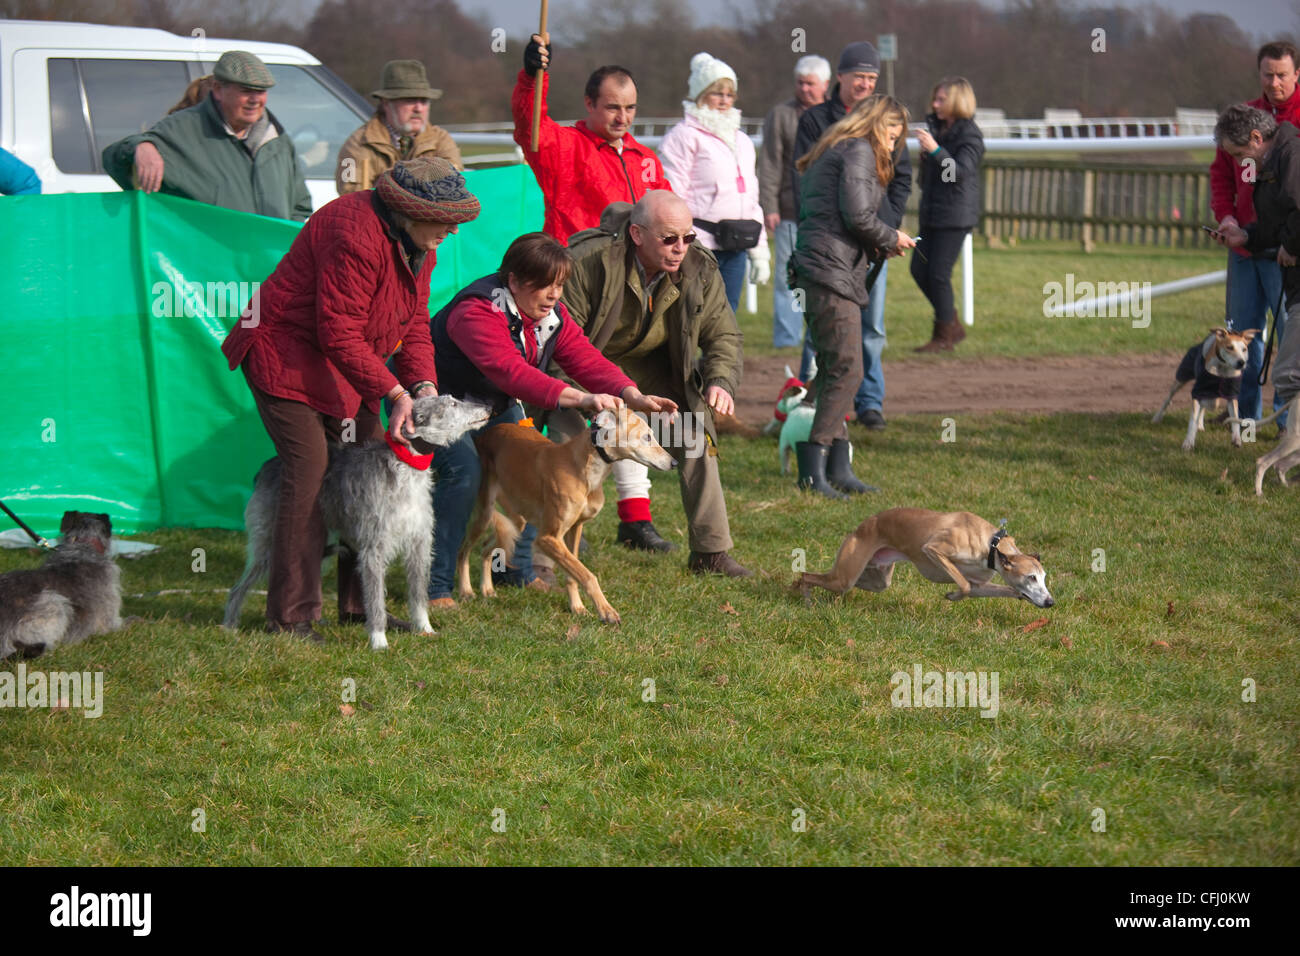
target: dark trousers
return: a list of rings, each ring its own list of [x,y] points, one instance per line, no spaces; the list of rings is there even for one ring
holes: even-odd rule
[[[249,382],[260,415],[282,463],[282,477],[277,505],[267,599],[267,618],[274,626],[319,621],[322,608],[321,585],[321,564],[326,542],[326,531],[319,504],[320,487],[328,464],[328,440],[341,441],[344,422],[322,414],[303,403],[266,394]],[[365,614],[359,578],[355,573],[355,556],[344,547],[338,553],[339,613]],[[353,439],[359,442],[383,437],[378,416],[362,406],[357,415]]]
[[[970,229],[928,228],[922,227],[922,240],[911,254],[911,275],[934,309],[934,314],[936,322],[950,322],[956,320],[956,315],[951,277],[963,243]]]
[[[814,380],[817,391],[817,405],[809,440],[817,444],[829,446],[835,439],[848,437],[844,418],[853,411],[854,397],[863,377],[861,318],[862,308],[856,303],[819,284],[809,282],[806,286],[806,313],[811,343],[815,351],[818,371]]]

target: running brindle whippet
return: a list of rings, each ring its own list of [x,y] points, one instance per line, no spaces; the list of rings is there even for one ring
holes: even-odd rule
[[[877,593],[890,587],[894,563],[910,562],[930,581],[956,583],[958,590],[946,593],[949,600],[977,597],[1024,598],[1039,607],[1053,607],[1054,601],[1045,584],[1045,574],[1038,555],[1022,553],[1004,530],[970,512],[941,512],[912,508],[897,508],[884,511],[866,519],[842,543],[830,573],[822,574],[805,572],[794,586],[807,598],[810,587],[821,587],[842,594],[855,587]],[[996,572],[1010,587],[989,583]]]

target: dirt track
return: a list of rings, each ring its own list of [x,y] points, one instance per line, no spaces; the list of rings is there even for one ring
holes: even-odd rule
[[[1086,412],[1145,412],[1152,415],[1167,395],[1180,355],[1172,352],[1167,354],[1128,355],[1113,357],[997,358],[924,360],[907,358],[885,361],[886,395],[885,416],[907,414],[1012,411],[1037,412],[1079,411]],[[775,398],[784,379],[787,359],[779,356],[747,359],[737,404],[737,417],[750,425],[761,426],[770,419]]]

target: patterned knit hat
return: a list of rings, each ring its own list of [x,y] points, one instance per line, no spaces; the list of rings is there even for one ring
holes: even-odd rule
[[[422,157],[399,162],[379,177],[374,188],[385,204],[392,210],[417,221],[458,224],[474,220],[480,214],[480,203],[467,188],[464,176],[447,160],[440,157]]]

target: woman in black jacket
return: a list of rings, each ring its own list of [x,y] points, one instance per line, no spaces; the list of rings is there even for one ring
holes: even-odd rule
[[[868,302],[867,276],[872,263],[916,245],[908,235],[883,223],[876,214],[893,173],[892,152],[907,123],[907,110],[892,97],[874,96],[861,100],[847,116],[830,127],[796,166],[800,174],[800,218],[796,247],[789,261],[790,285],[805,292],[804,309],[817,362],[817,408],[808,441],[797,443],[800,487],[810,487],[831,499],[875,489],[860,482],[851,471],[845,417],[853,411],[853,396],[863,378],[861,312]]]
[[[911,274],[935,311],[931,340],[914,351],[931,352],[950,350],[966,336],[955,309],[951,275],[966,235],[979,223],[979,167],[984,151],[983,136],[973,120],[977,101],[970,83],[962,77],[946,77],[932,91],[932,113],[926,116],[927,129],[916,131],[922,154],[919,172],[921,192],[919,215],[920,247],[912,259]]]

